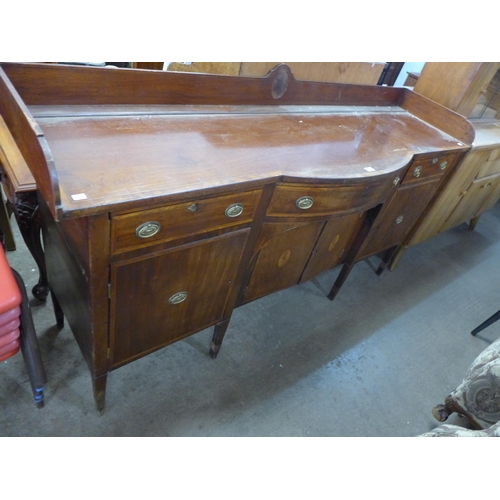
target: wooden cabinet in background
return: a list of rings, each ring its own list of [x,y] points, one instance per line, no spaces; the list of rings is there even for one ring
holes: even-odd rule
[[[467,153],[458,165],[454,174],[448,182],[445,188],[435,200],[419,227],[415,231],[405,245],[412,246],[460,224],[472,221],[474,226],[479,216],[491,208],[500,198],[500,122],[495,121],[474,121],[473,123],[476,133],[472,149]]]

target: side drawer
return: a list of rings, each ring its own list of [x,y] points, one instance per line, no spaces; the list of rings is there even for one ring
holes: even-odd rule
[[[162,242],[170,241],[195,234],[199,234],[252,221],[261,195],[261,190],[252,191],[205,199],[194,200],[173,205],[116,216],[112,220],[112,253],[118,253]]]
[[[382,201],[397,182],[395,174],[394,179],[387,177],[378,180],[372,178],[358,184],[322,187],[294,184],[277,184],[267,212],[267,216],[274,217],[308,217],[322,215],[349,213],[373,206]]]
[[[484,163],[480,168],[477,175],[477,179],[500,173],[500,148],[492,150],[489,155],[487,159]]]
[[[420,155],[413,160],[402,182],[404,184],[421,181],[429,178],[443,175],[446,170],[450,168],[456,159],[456,155],[450,155],[449,153],[445,155],[432,154],[428,155]]]

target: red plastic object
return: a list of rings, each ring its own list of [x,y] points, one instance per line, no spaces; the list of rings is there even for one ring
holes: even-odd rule
[[[0,245],[0,362],[5,360],[14,355],[19,351],[20,345],[20,333],[19,328],[20,322],[19,318],[21,313],[20,306],[22,298],[19,288],[6,257],[3,249]]]

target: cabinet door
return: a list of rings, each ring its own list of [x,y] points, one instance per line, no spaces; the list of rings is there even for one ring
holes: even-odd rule
[[[409,184],[400,187],[385,207],[384,206],[376,219],[373,227],[360,253],[359,260],[366,258],[398,244],[402,242],[405,237],[409,232],[431,199],[441,179],[416,185]]]
[[[113,368],[214,324],[222,318],[232,284],[234,280],[249,231],[246,229],[134,260],[121,262],[111,267],[111,343],[110,348]]]
[[[328,221],[315,247],[305,270],[300,281],[305,282],[325,271],[343,263],[361,227],[366,216],[366,212],[362,213],[357,213]]]
[[[493,206],[499,198],[500,180],[500,174],[491,175],[491,176],[475,180],[470,186],[462,197],[458,205],[442,227],[442,231],[450,229],[479,215]]]
[[[271,223],[263,224],[262,233],[272,234],[272,237],[260,246],[260,250],[255,257],[255,264],[242,303],[246,303],[271,293],[288,288],[298,283],[325,222],[308,223],[292,228],[290,223]]]

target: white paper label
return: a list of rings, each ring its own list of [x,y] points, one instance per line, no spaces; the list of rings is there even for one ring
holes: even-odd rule
[[[75,201],[79,201],[87,199],[87,198],[86,194],[82,193],[77,194],[71,195],[71,198]]]

